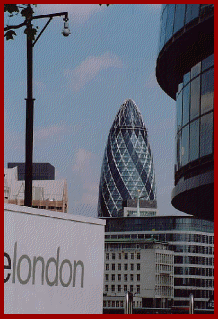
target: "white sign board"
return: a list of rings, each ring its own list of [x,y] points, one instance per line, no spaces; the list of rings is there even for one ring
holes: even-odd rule
[[[47,211],[45,210],[22,207],[15,205],[5,204],[4,215],[4,314],[101,314],[103,305],[103,282],[104,260],[104,229],[105,221],[95,218],[91,218]]]

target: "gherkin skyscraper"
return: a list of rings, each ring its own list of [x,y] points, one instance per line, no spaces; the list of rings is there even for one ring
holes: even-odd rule
[[[122,215],[123,205],[124,201],[131,199],[141,198],[150,201],[156,201],[155,177],[154,172],[153,161],[150,146],[148,140],[148,134],[140,112],[137,106],[133,100],[127,99],[121,106],[117,114],[110,130],[107,143],[104,154],[101,172],[99,188],[98,213],[98,217],[116,217]]]

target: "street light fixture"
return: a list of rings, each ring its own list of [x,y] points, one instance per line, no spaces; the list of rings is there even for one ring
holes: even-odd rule
[[[71,32],[70,33],[69,26],[68,19],[64,19],[65,23],[64,21],[64,28],[62,32],[63,36],[67,37],[68,36],[69,36]]]
[[[18,28],[22,26],[26,26],[27,28],[26,32],[27,36],[27,87],[26,110],[26,127],[25,150],[25,184],[24,205],[30,207],[32,206],[32,175],[33,153],[33,122],[34,108],[33,89],[33,48],[36,43],[48,25],[54,17],[59,16],[64,16],[64,28],[62,33],[65,37],[69,36],[70,32],[68,24],[68,12],[63,12],[44,15],[33,16],[30,9],[30,14],[22,24],[17,26],[8,26],[3,30],[5,31]],[[30,35],[33,31],[32,20],[40,19],[43,18],[49,18],[48,22],[45,25],[41,31],[38,36],[34,42]],[[30,3],[27,7],[31,8]]]

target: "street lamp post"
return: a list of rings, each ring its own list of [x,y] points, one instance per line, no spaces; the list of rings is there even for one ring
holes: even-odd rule
[[[53,17],[60,16],[64,16],[64,28],[62,32],[63,36],[69,36],[70,32],[68,25],[68,12],[63,12],[44,15],[33,16],[30,9],[30,14],[22,24],[15,26],[7,26],[4,31],[11,29],[15,29],[26,25],[27,29],[26,33],[27,35],[27,87],[26,110],[26,126],[25,149],[25,184],[24,205],[30,207],[32,206],[32,181],[33,147],[33,122],[34,110],[33,87],[33,48],[35,44],[38,40],[41,35],[51,21]],[[32,24],[32,20],[40,19],[43,18],[50,18],[39,34],[37,38],[33,41],[31,36],[33,27]],[[28,4],[29,8],[32,5]]]
[[[26,110],[26,126],[25,149],[25,186],[24,205],[31,207],[32,205],[32,170],[33,148],[33,122],[34,110],[33,87],[32,83],[33,73],[33,43],[32,39],[28,35],[27,31],[27,87]],[[31,19],[28,19],[27,24],[28,31],[31,32],[32,30],[32,26]]]

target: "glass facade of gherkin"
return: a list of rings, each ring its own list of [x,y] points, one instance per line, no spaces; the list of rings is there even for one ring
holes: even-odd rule
[[[137,106],[133,100],[127,99],[121,106],[116,116],[109,133],[107,144],[105,149],[100,179],[99,190],[98,213],[98,217],[118,217],[123,208],[123,201],[130,199],[136,199],[138,196],[144,200],[156,200],[155,180],[152,155],[148,139],[147,131],[140,112]]]

